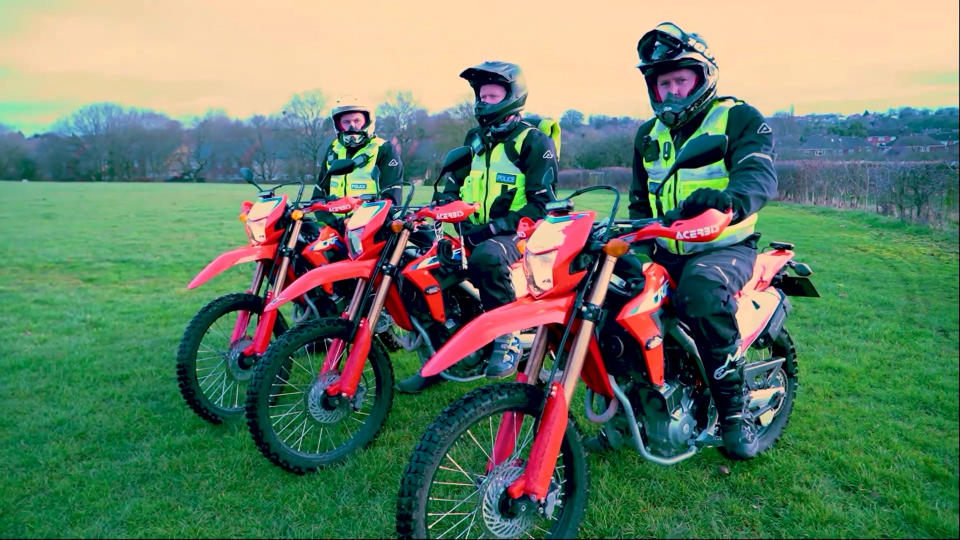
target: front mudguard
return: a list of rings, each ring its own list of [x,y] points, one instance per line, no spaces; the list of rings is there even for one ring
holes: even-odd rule
[[[442,346],[421,368],[421,376],[426,377],[438,374],[484,346],[503,334],[554,323],[562,323],[566,320],[575,300],[574,293],[548,299],[535,299],[530,296],[525,296],[513,302],[484,313],[465,325]]]
[[[209,263],[206,267],[193,278],[187,286],[188,289],[196,288],[215,276],[232,266],[248,262],[266,259],[271,261],[275,256],[278,244],[275,243],[267,245],[251,246],[246,246],[228,251],[222,254]]]
[[[316,268],[307,272],[286,287],[265,307],[264,311],[271,311],[317,287],[338,281],[352,279],[370,279],[377,263],[377,259],[369,259],[360,261],[350,260],[340,261]]]

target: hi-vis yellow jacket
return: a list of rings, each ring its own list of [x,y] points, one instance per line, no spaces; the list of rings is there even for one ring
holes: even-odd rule
[[[471,170],[459,190],[460,198],[469,203],[477,202],[481,204],[480,210],[470,216],[471,222],[483,224],[490,220],[490,208],[498,196],[508,190],[516,189],[509,211],[515,211],[527,205],[525,174],[512,162],[520,153],[525,139],[532,129],[540,129],[553,139],[556,152],[560,152],[560,128],[556,121],[548,119],[536,119],[537,124],[524,129],[512,139],[496,144],[490,151],[474,156],[471,166]],[[513,147],[508,149],[507,144]]]
[[[365,194],[377,195],[378,191],[377,174],[375,174],[376,164],[379,148],[386,140],[375,136],[370,139],[366,145],[353,156],[366,155],[366,161],[363,166],[346,175],[330,177],[329,195],[334,196],[357,196]],[[346,159],[348,149],[335,139],[331,146],[331,150],[328,154],[328,161],[335,159]]]
[[[658,141],[661,151],[651,162],[644,157],[643,166],[647,174],[647,186],[650,205],[654,215],[658,215],[655,193],[661,183],[665,183],[660,196],[663,213],[677,208],[682,201],[694,191],[700,188],[725,189],[729,182],[729,173],[722,158],[717,162],[695,169],[681,169],[674,175],[669,178],[664,177],[673,164],[678,150],[672,148],[672,140],[669,128],[657,119],[650,133],[651,138]],[[754,233],[757,215],[752,214],[740,222],[730,226],[716,239],[710,242],[688,242],[665,239],[657,239],[659,244],[674,253],[685,254],[738,243]],[[690,140],[702,134],[725,134],[729,109],[740,102],[730,99],[716,100],[699,127],[686,140]]]

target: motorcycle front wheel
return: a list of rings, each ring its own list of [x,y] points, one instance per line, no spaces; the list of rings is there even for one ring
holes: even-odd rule
[[[464,538],[575,537],[585,510],[588,488],[588,471],[585,453],[578,430],[572,420],[568,420],[559,455],[545,503],[531,512],[516,513],[510,504],[506,488],[523,473],[528,459],[545,397],[541,388],[525,384],[505,383],[482,387],[467,394],[446,408],[421,437],[403,473],[397,503],[397,532],[400,538]],[[511,456],[495,466],[488,467],[501,421],[507,412],[517,414],[516,445]]]
[[[380,431],[391,405],[393,397],[393,371],[387,356],[377,340],[373,340],[356,393],[352,398],[328,395],[325,389],[339,378],[338,372],[321,373],[331,340],[348,338],[350,323],[342,319],[318,319],[298,325],[271,344],[261,360],[247,391],[246,412],[248,426],[259,451],[273,463],[290,472],[302,474],[339,463],[353,452],[368,445]],[[340,362],[341,367],[353,347],[349,343],[341,353]]]
[[[256,358],[246,357],[242,352],[253,340],[253,336],[263,308],[263,299],[256,295],[248,293],[232,293],[215,298],[196,313],[188,324],[177,349],[176,371],[179,389],[188,406],[199,416],[210,423],[218,424],[242,416],[247,387],[253,373]],[[239,339],[230,340],[239,316],[249,314],[245,333]],[[283,317],[277,317],[273,331],[274,337],[281,336],[287,328]]]

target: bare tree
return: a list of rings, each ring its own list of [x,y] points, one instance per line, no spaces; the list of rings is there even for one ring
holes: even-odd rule
[[[250,128],[241,121],[230,119],[223,110],[210,109],[203,118],[195,118],[182,146],[176,153],[176,161],[180,171],[179,175],[184,179],[202,181],[206,178],[236,178],[237,170],[244,158],[244,154],[250,147]]]
[[[276,178],[279,172],[279,148],[276,135],[277,120],[260,115],[256,115],[249,120],[252,127],[252,151],[250,157],[254,173],[263,181],[270,181]]]
[[[186,135],[183,144],[175,153],[175,157],[179,171],[176,176],[185,180],[193,180],[197,178],[201,178],[204,170],[209,164],[213,158],[214,152],[211,141],[212,136],[211,115],[216,114],[209,110],[205,118],[195,118],[190,129]]]
[[[574,109],[569,109],[561,115],[560,124],[564,130],[571,130],[583,127],[585,118],[583,113]]]
[[[379,126],[378,131],[391,134],[399,150],[406,168],[416,150],[415,143],[425,135],[421,124],[417,120],[419,116],[425,116],[425,110],[417,105],[413,99],[411,92],[397,92],[394,101],[388,100],[377,107],[376,111]]]
[[[98,181],[111,180],[115,177],[115,161],[111,160],[112,141],[111,134],[117,130],[125,111],[117,104],[104,102],[88,105],[81,108],[68,117],[60,120],[55,125],[55,130],[65,136],[70,137],[77,150],[77,173],[80,177]]]
[[[139,114],[136,125],[132,127],[129,140],[134,147],[133,153],[136,166],[136,176],[147,179],[151,178],[155,179],[165,177],[168,171],[168,164],[174,153],[183,141],[183,129],[179,121],[173,120],[162,114],[147,110],[142,110]]]
[[[315,178],[319,175],[320,162],[330,138],[328,134],[331,124],[326,117],[326,106],[328,99],[318,88],[294,95],[283,108],[281,115],[282,125],[289,130],[297,156],[306,168],[306,173]]]
[[[10,130],[7,126],[0,124],[0,179],[14,179],[27,178],[31,176],[30,171],[35,168],[35,164],[31,166],[32,160],[29,158],[24,137],[21,133]]]

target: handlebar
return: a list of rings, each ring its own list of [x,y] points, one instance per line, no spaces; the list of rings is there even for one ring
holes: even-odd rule
[[[479,209],[479,203],[467,203],[461,200],[454,201],[440,205],[429,205],[422,207],[414,214],[413,219],[421,220],[429,218],[439,222],[452,223],[457,223],[463,221]]]
[[[618,220],[612,221],[619,230],[609,230],[606,232],[614,234],[619,238],[630,243],[656,238],[667,238],[689,242],[707,242],[716,239],[727,227],[733,219],[733,211],[723,212],[713,209],[708,209],[700,214],[687,219],[676,220],[668,225],[664,224],[662,218],[649,218],[634,220]]]
[[[301,203],[301,209],[305,212],[309,212],[324,211],[332,213],[343,214],[350,213],[362,204],[363,200],[353,197],[348,196],[329,200],[322,198]]]

